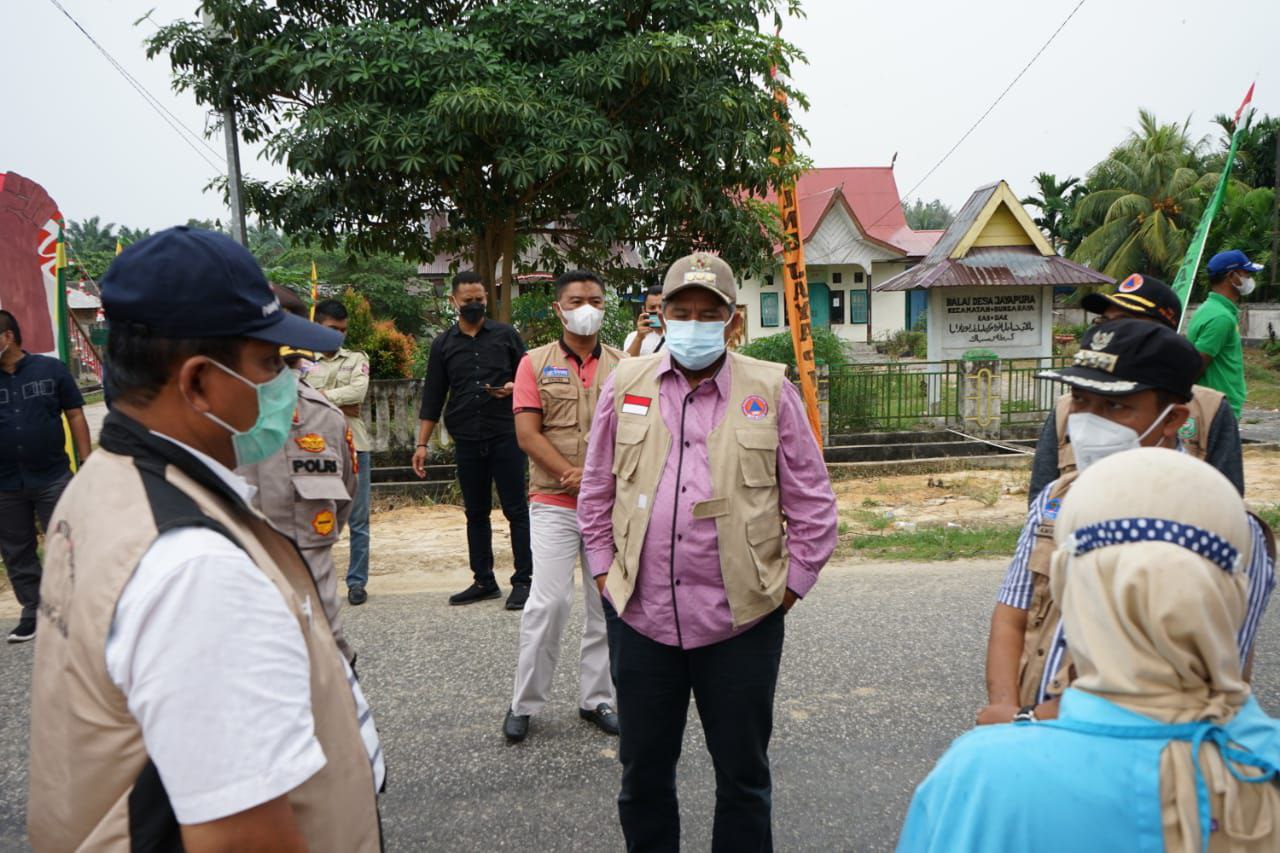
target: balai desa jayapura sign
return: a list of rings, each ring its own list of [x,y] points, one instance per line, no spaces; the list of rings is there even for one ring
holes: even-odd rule
[[[990,349],[1007,358],[1039,357],[1051,354],[1051,301],[1046,287],[980,288],[937,288],[930,292],[928,321],[930,360],[961,358],[969,350]]]

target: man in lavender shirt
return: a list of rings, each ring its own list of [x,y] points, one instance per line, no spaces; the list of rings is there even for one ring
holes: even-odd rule
[[[717,789],[712,848],[716,851],[771,851],[771,782],[767,750],[772,728],[774,695],[784,638],[784,613],[809,591],[837,542],[837,509],[822,455],[798,394],[778,366],[726,352],[725,343],[737,326],[734,274],[720,258],[700,252],[674,263],[663,285],[664,350],[652,356],[623,360],[603,387],[593,423],[579,496],[578,515],[591,571],[605,596],[621,730],[620,759],[624,768],[618,810],[629,851],[677,850],[680,836],[675,776],[692,691],[716,771]]]

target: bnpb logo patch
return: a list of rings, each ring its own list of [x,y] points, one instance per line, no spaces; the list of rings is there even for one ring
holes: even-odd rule
[[[1127,278],[1118,286],[1118,292],[1125,293],[1129,293],[1137,290],[1142,287],[1144,280],[1142,275],[1134,273]]]
[[[753,394],[742,401],[742,411],[745,417],[751,420],[762,420],[767,417],[769,410],[768,403],[761,397]]]

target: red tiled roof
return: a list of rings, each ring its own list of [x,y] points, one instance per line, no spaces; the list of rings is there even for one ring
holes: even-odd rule
[[[892,167],[840,167],[835,168],[817,168],[804,173],[797,182],[802,239],[808,241],[838,196],[843,196],[859,229],[874,242],[909,256],[925,256],[941,235],[942,231],[914,231],[907,225]],[[765,200],[775,203],[777,197],[771,192]]]

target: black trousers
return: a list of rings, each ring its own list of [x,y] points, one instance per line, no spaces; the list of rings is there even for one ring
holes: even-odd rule
[[[44,487],[0,492],[0,557],[3,561],[16,598],[22,606],[22,619],[35,618],[38,604],[42,570],[38,556],[36,519],[47,533],[49,520],[56,504],[72,477],[70,471]]]
[[[530,584],[532,576],[532,562],[526,482],[527,460],[513,435],[478,441],[455,439],[456,470],[465,509],[470,567],[476,582],[486,586],[494,581],[494,563],[490,517],[492,505],[492,489],[496,486],[502,510],[509,523],[514,560],[513,584]]]
[[[711,646],[687,650],[654,642],[626,625],[608,608],[620,726],[620,758],[624,771],[617,805],[628,851],[678,851],[680,828],[676,783],[676,768],[682,745],[691,691],[696,703],[716,775],[716,799],[711,850],[730,853],[772,850],[771,815],[771,779],[767,750],[772,731],[774,697],[784,638],[784,616],[781,607],[743,634]]]

